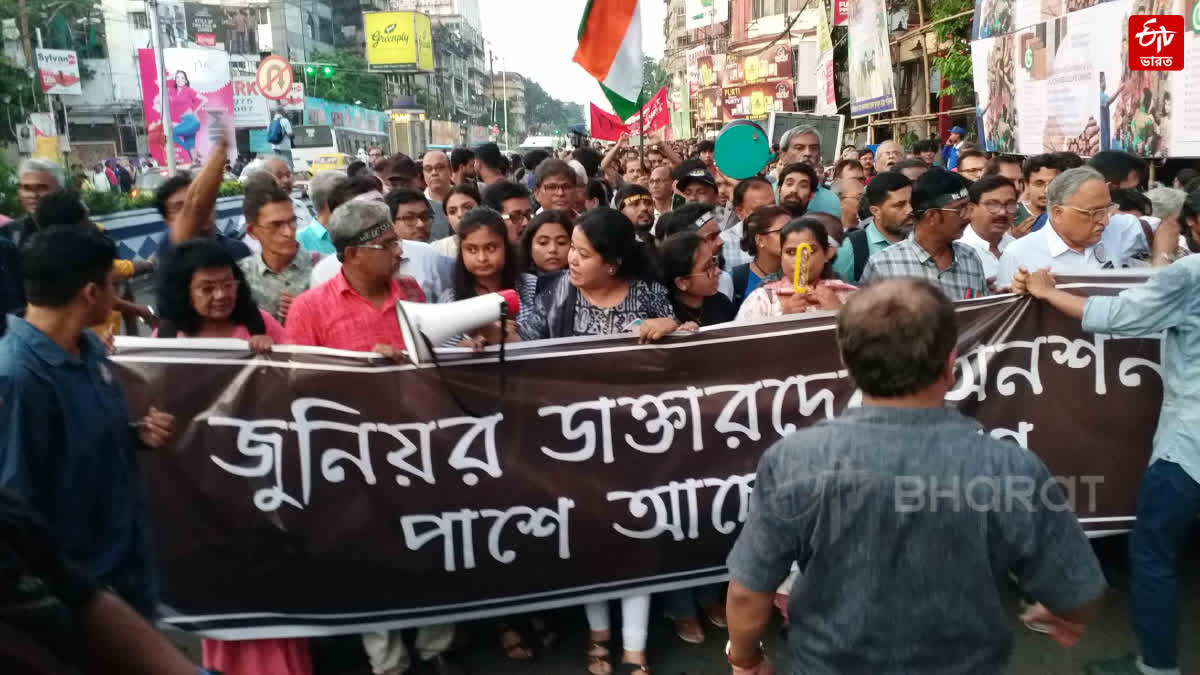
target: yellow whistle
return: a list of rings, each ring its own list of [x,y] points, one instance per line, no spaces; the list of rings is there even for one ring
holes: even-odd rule
[[[812,251],[812,246],[806,243],[802,243],[797,247],[793,284],[795,293],[802,293],[807,290],[809,275],[809,270]]]

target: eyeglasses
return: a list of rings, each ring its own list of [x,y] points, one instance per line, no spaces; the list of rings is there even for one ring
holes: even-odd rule
[[[276,233],[288,228],[294,232],[298,230],[297,223],[294,219],[285,223],[267,223],[256,226],[261,227],[273,233]]]
[[[703,269],[701,272],[688,275],[688,278],[700,276],[715,277],[719,276],[720,269],[717,263],[717,260],[714,256]]]
[[[546,192],[565,193],[576,185],[565,183],[544,183],[538,188],[548,191]]]
[[[756,233],[756,235],[774,235],[780,233],[786,226],[782,226],[777,228]]]
[[[956,208],[949,208],[939,207],[934,210],[936,210],[954,213],[961,219],[967,219],[969,216],[970,204],[968,203]]]
[[[1106,219],[1117,211],[1119,207],[1116,203],[1112,203],[1105,207],[1089,210],[1067,205],[1063,205],[1067,208],[1086,215],[1093,221],[1097,221]]]
[[[427,212],[419,214],[405,214],[396,216],[395,221],[403,224],[409,226],[416,224],[418,222],[429,224],[431,220],[430,216]]]
[[[521,224],[529,221],[533,215],[531,211],[514,211],[509,213],[503,214],[502,218],[506,221],[516,224]]]
[[[1000,215],[1005,212],[1011,214],[1015,214],[1018,209],[1018,204],[1016,201],[1001,203],[1000,202],[988,201],[981,204],[985,210],[994,215]]]
[[[393,251],[400,250],[403,244],[401,239],[396,239],[387,243],[381,244],[362,244],[354,247],[357,248],[362,248],[386,251]]]

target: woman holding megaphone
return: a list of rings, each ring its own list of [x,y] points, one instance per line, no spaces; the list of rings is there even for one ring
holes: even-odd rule
[[[487,207],[476,207],[467,212],[459,221],[456,229],[459,247],[452,286],[444,290],[438,299],[438,303],[448,303],[506,290],[515,290],[519,287],[520,267],[515,247],[508,239],[505,221],[499,212]],[[500,321],[496,321],[473,331],[451,338],[442,346],[459,346],[479,349],[487,345],[520,340],[514,323],[506,323],[502,337]]]

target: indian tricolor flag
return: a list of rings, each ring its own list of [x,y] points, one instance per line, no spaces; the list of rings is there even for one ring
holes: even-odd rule
[[[573,59],[597,80],[617,115],[624,121],[642,107],[643,57],[640,17],[641,0],[588,0],[578,33],[579,45]]]

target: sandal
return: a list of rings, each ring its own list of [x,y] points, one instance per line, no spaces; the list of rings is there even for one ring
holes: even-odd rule
[[[608,640],[600,641],[593,640],[589,642],[588,652],[587,650],[588,662],[587,672],[591,675],[610,675],[613,671],[612,667],[608,660],[611,655],[608,645]],[[597,666],[604,666],[599,670]]]
[[[696,645],[702,644],[706,638],[703,628],[697,618],[693,617],[692,618],[676,621],[675,620],[674,625],[677,637],[686,643]]]
[[[527,645],[524,632],[514,624],[501,624],[500,629],[500,646],[509,660],[521,662],[532,661],[536,656],[536,652]]]
[[[728,625],[726,615],[726,609],[724,603],[717,601],[704,608],[704,614],[706,619],[715,627],[719,629],[727,629]]]
[[[621,675],[650,675],[650,669],[648,665],[639,664],[626,662],[622,662],[619,667],[617,672]]]

